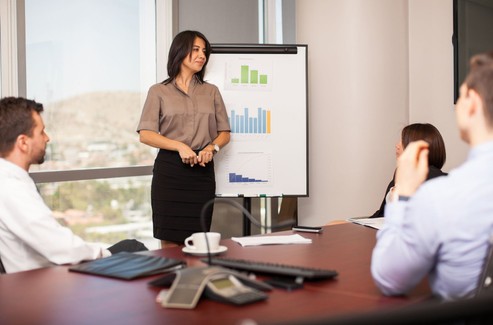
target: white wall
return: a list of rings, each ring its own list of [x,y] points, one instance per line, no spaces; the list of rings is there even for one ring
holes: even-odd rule
[[[310,175],[309,184],[310,198],[299,198],[299,217],[302,224],[321,224],[333,219],[339,219],[372,213],[377,209],[386,187],[392,176],[394,165],[394,146],[401,128],[408,123],[408,77],[407,0],[315,0],[305,1],[297,1],[297,43],[308,43],[309,69]]]
[[[313,225],[323,224],[331,220],[371,214],[378,208],[395,166],[394,146],[399,137],[401,128],[411,122],[430,122],[437,126],[444,136],[447,147],[448,160],[445,169],[455,166],[464,159],[466,148],[458,140],[453,112],[452,27],[452,0],[298,0],[296,4],[297,14],[297,43],[308,44],[309,67],[310,161],[309,197],[298,199],[300,224]]]
[[[453,97],[453,47],[451,39],[453,31],[452,11],[453,7],[452,1],[446,0],[410,0],[409,5],[409,66],[410,94],[410,122],[426,121],[435,125],[440,131],[445,141],[447,152],[447,161],[443,169],[447,171],[457,166],[465,160],[468,148],[466,144],[460,140],[459,134],[455,121]]]

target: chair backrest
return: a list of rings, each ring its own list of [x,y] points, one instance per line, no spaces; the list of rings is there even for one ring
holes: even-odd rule
[[[5,274],[6,272],[6,271],[0,258],[0,274]]]
[[[429,325],[488,325],[493,324],[493,295],[484,294],[480,296],[452,301],[443,302],[438,299],[430,300],[397,308],[384,308],[373,311],[347,313],[341,315],[312,318],[304,318],[288,322],[274,323],[280,325],[366,325],[370,324],[387,325],[420,325],[424,324]]]
[[[493,288],[493,235],[490,238],[490,245],[486,256],[482,274],[481,275],[476,293],[476,295],[481,295],[487,292],[491,293]]]

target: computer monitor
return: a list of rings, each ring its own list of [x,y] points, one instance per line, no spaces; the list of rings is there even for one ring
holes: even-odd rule
[[[489,0],[454,0],[453,5],[453,26],[454,30],[452,39],[454,47],[454,104],[457,100],[459,95],[459,89],[465,78],[468,72],[469,60],[473,55],[484,52],[493,51],[493,1]]]

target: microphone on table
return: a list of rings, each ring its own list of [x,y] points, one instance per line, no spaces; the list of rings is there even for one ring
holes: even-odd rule
[[[206,243],[208,263],[210,266],[212,261],[212,256],[210,251],[210,247],[207,234],[208,230],[206,223],[205,216],[206,211],[212,204],[216,203],[227,204],[237,208],[247,217],[252,224],[264,230],[273,230],[291,226],[296,224],[296,220],[289,220],[282,222],[277,225],[273,226],[269,226],[263,225],[254,218],[248,210],[244,206],[237,202],[232,200],[224,199],[218,199],[214,198],[205,203],[202,208],[200,215],[200,220],[202,229],[204,233]]]

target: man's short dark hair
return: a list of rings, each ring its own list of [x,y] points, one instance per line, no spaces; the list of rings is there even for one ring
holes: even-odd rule
[[[470,61],[470,70],[464,82],[468,89],[472,89],[477,92],[482,99],[484,107],[484,111],[485,117],[490,127],[493,127],[493,50],[492,52],[480,54],[473,56]]]
[[[41,113],[43,110],[43,105],[32,100],[19,97],[6,97],[0,100],[0,157],[3,157],[10,153],[18,136],[23,134],[31,136],[35,125],[32,113],[34,112]]]

